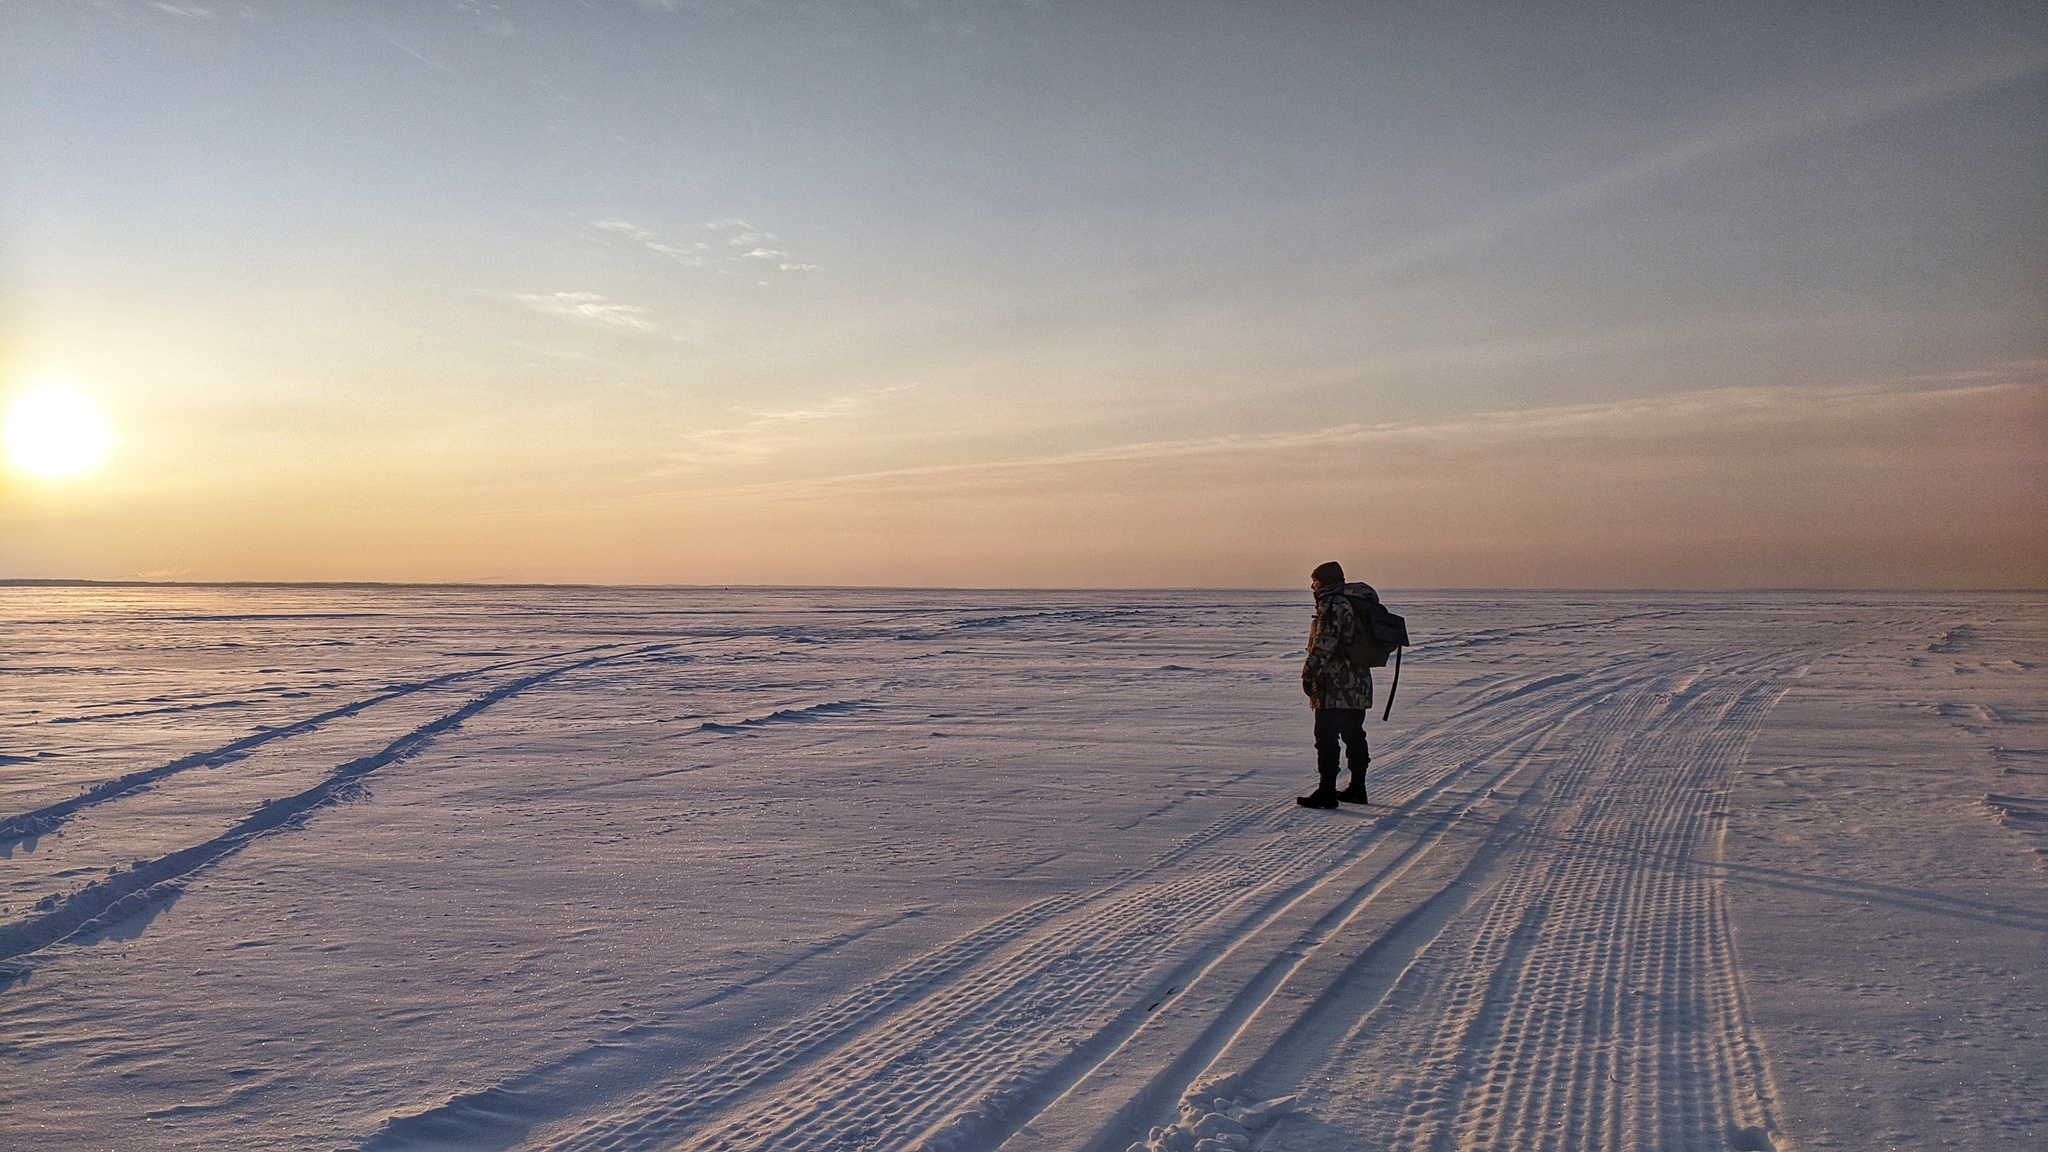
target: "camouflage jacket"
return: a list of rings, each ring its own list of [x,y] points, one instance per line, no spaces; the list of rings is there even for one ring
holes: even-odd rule
[[[1373,704],[1373,686],[1369,670],[1357,667],[1344,654],[1346,647],[1359,637],[1363,625],[1349,599],[1340,593],[1345,589],[1331,588],[1316,596],[1316,616],[1310,631],[1307,658],[1302,671],[1303,688],[1313,707],[1367,709]]]

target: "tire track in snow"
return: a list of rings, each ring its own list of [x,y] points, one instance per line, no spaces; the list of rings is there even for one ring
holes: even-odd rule
[[[1488,910],[1475,929],[1450,933],[1402,979],[1407,986],[1354,1033],[1348,1060],[1393,1070],[1383,1097],[1410,1102],[1386,1142],[1397,1149],[1534,1146],[1549,1140],[1568,1148],[1767,1146],[1769,1089],[1740,1007],[1739,985],[1718,888],[1692,860],[1725,771],[1740,755],[1783,687],[1739,671],[1665,710],[1626,747],[1619,771],[1591,772],[1612,753],[1589,757],[1556,780],[1552,796],[1490,893]]]
[[[1180,1124],[1150,1130],[1158,1147],[1192,1146],[1197,1119],[1212,1131],[1236,1128],[1208,1115],[1238,1100],[1297,1090],[1340,1045],[1367,1045],[1368,1053],[1345,1052],[1344,1066],[1388,1067],[1397,1081],[1375,1096],[1412,1101],[1398,1131],[1383,1134],[1396,1148],[1707,1146],[1769,1148],[1768,1085],[1761,1056],[1741,1012],[1739,979],[1714,885],[1716,919],[1699,920],[1700,899],[1651,890],[1647,899],[1612,901],[1615,860],[1635,860],[1635,879],[1698,887],[1704,882],[1690,855],[1716,788],[1699,786],[1738,759],[1782,688],[1745,669],[1702,687],[1697,673],[1677,677],[1672,692],[1585,693],[1577,714],[1560,721],[1544,738],[1574,740],[1570,756],[1532,781],[1494,835],[1454,877],[1358,948],[1351,925],[1308,947],[1288,978],[1258,1005],[1218,1058],[1197,1076],[1198,1044],[1084,1145],[1091,1149],[1122,1148],[1176,1083],[1187,1084]],[[1635,935],[1675,974],[1667,979],[1704,1010],[1635,1022],[1654,1033],[1648,1046],[1684,1069],[1647,1091],[1624,1092],[1600,1072],[1620,1004],[1611,941]],[[1549,829],[1560,812],[1601,833],[1635,833],[1588,855],[1557,850]],[[1656,762],[1675,751],[1683,769],[1646,782],[1614,766]],[[1418,973],[1441,967],[1445,951],[1464,961],[1418,994]],[[1467,907],[1487,909],[1479,932],[1459,928]],[[1022,1141],[1018,1147],[1074,1147],[1083,1140]],[[1352,919],[1367,920],[1375,902],[1364,899]],[[1639,820],[1644,811],[1665,814],[1662,825]],[[1424,896],[1410,885],[1395,902]],[[1458,890],[1484,884],[1487,898]]]
[[[566,673],[628,656],[658,651],[670,645],[652,645],[626,653],[593,656],[529,674],[474,697],[464,705],[406,733],[377,752],[339,765],[317,784],[294,795],[270,801],[225,832],[209,840],[138,864],[131,870],[88,885],[66,896],[42,913],[0,928],[0,981],[10,981],[25,971],[24,959],[49,945],[111,924],[181,890],[184,880],[196,871],[237,853],[263,835],[300,828],[315,809],[350,798],[360,790],[367,775],[416,754],[437,738],[502,700]]]
[[[600,1126],[615,1140],[623,1133],[639,1142],[623,1146],[655,1146],[726,1104],[782,1081],[845,1040],[874,1029],[908,1005],[936,995],[1007,948],[1088,901],[1096,894],[1076,892],[1034,901],[889,972],[823,1008],[774,1029],[739,1050],[725,1054],[713,1067],[698,1069],[634,1100],[629,1121],[591,1122],[569,1138],[572,1146],[585,1146]],[[471,1097],[489,1097],[502,1110],[513,1090],[503,1084],[418,1115],[395,1119],[362,1146],[366,1149],[410,1147],[408,1132],[434,1128],[434,1117],[463,1110]],[[549,1084],[549,1091],[568,1100],[570,1106],[585,1105],[603,1086],[595,1083]],[[1220,821],[1217,829],[1239,829],[1271,815],[1264,809],[1251,809]],[[1132,870],[1120,883],[1128,883],[1158,870],[1156,865]],[[546,1101],[523,1100],[527,1112],[546,1107]],[[1188,846],[1184,844],[1163,858],[1178,861]]]
[[[1490,797],[1493,787],[1521,769],[1521,760],[1510,753],[1551,723],[1549,711],[1508,716],[1482,738],[1459,722],[1474,710],[1466,707],[1409,737],[1402,758],[1423,766],[1407,774],[1421,778],[1446,758],[1455,766],[1415,786],[1397,810],[1372,820],[1375,831],[1400,830],[1411,817],[1429,815],[1429,825],[1406,836],[1406,846],[1380,855],[1390,841],[1383,835],[1365,839],[1339,860],[1313,868],[1310,878],[1228,933],[1214,936],[1164,1002],[1170,1006],[1198,996],[1227,999],[1224,1010],[1206,1010],[1211,1021],[1191,1049],[1175,1059],[1165,1076],[1170,1079],[1175,1069],[1198,1070],[1297,966],[1295,960],[1308,954],[1358,908],[1426,863]],[[1045,1106],[1101,1067],[1119,1060],[1118,1048],[1149,1021],[1140,1019],[1130,1029],[1098,1035],[1091,1058],[1019,1095],[1026,1108],[1005,1107],[973,1132],[960,1125],[923,1146],[991,1146],[1026,1126]],[[1545,677],[1532,684],[1495,685],[1475,696],[1500,700],[1550,690],[1577,677]],[[1232,955],[1239,951],[1275,958],[1251,977]],[[1634,673],[1598,681],[1600,693],[1614,692],[1645,678]],[[1156,1082],[1135,1101],[1137,1112],[1159,1091]],[[1240,970],[1215,980],[1210,975],[1226,965]],[[1452,801],[1442,810],[1432,807],[1445,798]],[[1210,987],[1235,981],[1245,987]]]
[[[1458,1068],[1457,1088],[1479,1094],[1476,1110],[1482,1119],[1501,1123],[1504,1105],[1493,1098],[1501,1090],[1501,1068],[1518,1069],[1525,1059],[1558,1053],[1568,1039],[1554,1034],[1558,1021],[1552,1013],[1533,1020],[1515,1018],[1556,1006],[1557,999],[1549,985],[1559,972],[1558,956],[1543,953],[1544,969],[1530,972],[1547,932],[1578,928],[1570,896],[1588,879],[1598,887],[1600,878],[1591,874],[1585,855],[1543,857],[1544,868],[1514,867],[1481,931],[1482,945],[1459,985],[1456,999],[1464,1025],[1457,1034],[1456,1051],[1438,1054],[1439,1061]],[[1560,782],[1557,799],[1566,803],[1584,783],[1587,768],[1615,754],[1613,744],[1604,742]],[[1641,714],[1657,704],[1654,698],[1640,698],[1623,712],[1628,730],[1642,731],[1648,718]],[[1454,1125],[1432,1130],[1432,1147],[1443,1147],[1458,1136]],[[1590,981],[1603,990],[1611,985],[1596,955]],[[1457,1101],[1421,1114],[1421,1120],[1462,1112]],[[1590,962],[1569,940],[1558,951],[1567,961]],[[1588,1005],[1586,1014],[1598,1017],[1602,1005]],[[1595,906],[1612,909],[1626,905],[1610,900]],[[1590,937],[1612,928],[1613,923],[1601,923]],[[1499,1132],[1482,1132],[1477,1139],[1498,1138]],[[1475,1089],[1462,1088],[1466,1081],[1478,1081]]]
[[[1616,942],[1628,940],[1635,925],[1651,926],[1642,943],[1658,959],[1670,954],[1665,936],[1673,916],[1668,893],[1604,866],[1597,853],[1559,852],[1524,870],[1525,886],[1495,906],[1514,926],[1503,934],[1502,960],[1491,968],[1484,996],[1475,1001],[1459,1064],[1474,1100],[1447,1108],[1453,1122],[1436,1132],[1432,1147],[1497,1145],[1522,1132],[1562,1132],[1573,1147],[1592,1147],[1586,1120],[1601,1115],[1614,1096],[1607,1086],[1620,1080],[1601,1066],[1598,1039],[1635,1017],[1638,1030],[1651,1025],[1618,990],[1628,958]],[[1671,819],[1650,823],[1653,843],[1669,839]],[[1673,798],[1668,787],[1656,791],[1651,811],[1666,810]],[[1598,820],[1598,813],[1580,813],[1581,822]],[[1632,831],[1638,840],[1645,839],[1641,825]]]
[[[1174,869],[1163,878],[1131,877],[1100,890],[1052,899],[971,935],[977,955],[947,965],[942,982],[893,975],[850,996],[855,1014],[838,1005],[659,1087],[545,1147],[605,1150],[721,1146],[766,1148],[832,1145],[834,1141],[898,1144],[972,1104],[989,1086],[1079,1042],[1139,999],[1132,991],[1176,942],[1173,926],[1220,917],[1278,874],[1314,865],[1314,856],[1275,836],[1251,854],[1198,870]],[[915,975],[931,967],[922,959],[906,970]],[[951,944],[939,954],[950,959],[963,950]]]
[[[1630,1107],[1655,1100],[1661,1106],[1637,1117],[1640,1125],[1658,1132],[1660,1146],[1695,1146],[1718,1137],[1762,1147],[1761,1089],[1739,1086],[1734,1055],[1744,1030],[1730,995],[1736,975],[1726,937],[1717,935],[1718,886],[1704,881],[1691,855],[1705,835],[1712,779],[1734,761],[1780,687],[1735,684],[1700,703],[1713,725],[1704,735],[1682,730],[1653,752],[1676,755],[1687,770],[1670,773],[1654,788],[1620,787],[1611,779],[1588,807],[1587,820],[1605,851],[1572,854],[1552,898],[1568,931],[1542,935],[1516,978],[1518,998],[1498,1022],[1500,1057],[1491,1071],[1486,1091],[1500,1106],[1493,1121],[1484,1102],[1473,1130],[1483,1142],[1518,1131],[1565,1131],[1567,1142],[1584,1147],[1619,1138],[1621,1126],[1586,1123],[1609,1109],[1590,1107],[1586,1096],[1617,1098],[1610,1085],[1631,1086]],[[1660,1052],[1657,1061],[1642,1060],[1632,1077],[1562,1064],[1559,1053],[1598,1054],[1603,1039],[1631,1027],[1637,1053]],[[1611,915],[1596,931],[1569,936],[1568,928],[1606,909]]]
[[[1298,1082],[1299,1069],[1280,1067],[1326,1049],[1379,1000],[1397,973],[1423,951],[1468,904],[1478,884],[1512,843],[1523,803],[1553,769],[1542,762],[1550,746],[1580,715],[1595,714],[1595,729],[1619,729],[1622,720],[1595,706],[1601,699],[1638,697],[1652,679],[1638,674],[1580,685],[1578,694],[1538,713],[1495,717],[1465,734],[1504,753],[1525,742],[1534,746],[1492,767],[1490,777],[1461,794],[1448,785],[1471,782],[1472,764],[1414,799],[1452,830],[1478,817],[1480,836],[1456,840],[1444,835],[1430,840],[1393,885],[1333,876],[1329,889],[1330,923],[1277,948],[1273,974],[1234,992],[1232,1005],[1208,1031],[1178,1054],[1124,1106],[1105,1117],[1092,1139],[1070,1141],[1093,1150],[1121,1149],[1142,1137],[1181,1100],[1185,1124],[1149,1132],[1167,1143],[1193,1143],[1191,1128],[1217,1101],[1243,1087]],[[1497,788],[1505,784],[1521,791],[1497,799]],[[1057,1147],[1058,1142],[1028,1142],[1021,1147]],[[1521,688],[1506,688],[1505,696],[1521,696]],[[1047,1127],[1072,1127],[1071,1118]],[[1471,716],[1467,708],[1452,718]]]
[[[1141,872],[1122,877],[1089,894],[1036,905],[1034,916],[1012,919],[998,956],[956,968],[943,988],[892,978],[849,999],[871,1007],[854,1015],[828,1008],[821,1020],[803,1019],[705,1069],[695,1070],[592,1119],[546,1147],[607,1150],[682,1147],[778,1148],[826,1144],[995,1143],[1016,1126],[1005,1118],[1036,1111],[1047,1081],[1068,1083],[1143,1023],[1148,1014],[1179,991],[1169,976],[1205,962],[1295,901],[1345,858],[1358,856],[1375,837],[1377,821],[1352,838],[1301,843],[1301,812],[1261,804],[1226,817],[1163,854]],[[1487,762],[1472,755],[1410,797],[1402,812],[1428,802]],[[1263,835],[1264,843],[1214,864],[1198,858],[1219,840]],[[1440,738],[1418,741],[1423,748],[1461,748],[1476,738],[1446,719]],[[1544,693],[1563,683],[1555,679],[1478,695]],[[1518,712],[1510,726],[1540,728],[1543,715]],[[1601,678],[1601,691],[1613,691],[1630,678]]]
[[[1413,798],[1401,811],[1374,822],[1385,833],[1308,885],[1283,907],[1218,943],[1161,1012],[1069,1078],[1042,1087],[1034,1111],[1014,1116],[996,1135],[1015,1138],[1003,1147],[1117,1149],[1181,1098],[1190,1083],[1251,1028],[1251,1022],[1335,935],[1355,929],[1361,913],[1384,895],[1404,891],[1443,891],[1454,883],[1442,869],[1443,857],[1459,855],[1452,841],[1482,837],[1499,806],[1494,789],[1525,770],[1529,749],[1503,748],[1487,779],[1468,781],[1476,766]],[[1436,897],[1400,918],[1402,925],[1426,919],[1440,899]],[[1092,1124],[1077,1131],[1073,1113],[1094,1117]],[[1474,785],[1460,792],[1450,789],[1451,780]]]
[[[265,744],[308,734],[335,720],[351,717],[379,704],[501,669],[618,646],[602,645],[466,669],[407,684],[330,709],[283,726],[261,730],[218,747],[191,754],[166,763],[103,781],[68,799],[0,820],[0,847],[10,847],[26,839],[55,831],[76,812],[130,795],[162,779],[195,767],[218,768],[242,759]]]

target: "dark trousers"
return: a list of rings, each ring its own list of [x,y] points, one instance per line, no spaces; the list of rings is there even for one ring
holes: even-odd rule
[[[1319,774],[1325,781],[1333,781],[1338,774],[1340,739],[1348,754],[1349,765],[1353,772],[1362,776],[1370,760],[1364,724],[1364,709],[1322,707],[1315,709],[1314,733]]]

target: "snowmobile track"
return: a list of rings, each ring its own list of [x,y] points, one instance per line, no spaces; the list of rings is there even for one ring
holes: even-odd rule
[[[1189,989],[1255,939],[1284,957],[1308,955],[1379,892],[1452,840],[1493,819],[1498,786],[1528,768],[1529,748],[1558,722],[1617,695],[1646,696],[1669,676],[1627,661],[1594,678],[1546,676],[1481,690],[1467,709],[1410,739],[1397,757],[1406,769],[1376,778],[1375,791],[1398,801],[1396,809],[1322,815],[1342,831],[1307,839],[1319,816],[1268,806],[1246,807],[1094,893],[1046,901],[985,928],[811,1017],[791,1023],[715,1062],[617,1103],[541,1145],[553,1149],[784,1148],[808,1146],[995,1147],[1112,1055],[1152,1017],[1189,997]],[[1254,997],[1232,1010],[1249,1018],[1298,965],[1280,964],[1253,978]],[[1489,701],[1526,701],[1482,728],[1470,723]],[[1619,739],[1633,715],[1614,714],[1602,725]]]
[[[1581,735],[1583,749],[1544,780],[1547,803],[1527,809],[1525,826],[1509,833],[1522,850],[1499,853],[1475,924],[1453,923],[1413,963],[1380,1005],[1365,1013],[1328,1012],[1328,1020],[1355,1022],[1344,1038],[1315,1037],[1312,1022],[1250,1069],[1251,1081],[1297,1084],[1309,1080],[1318,1061],[1345,1061],[1388,1070],[1384,1099],[1407,1102],[1379,1134],[1391,1149],[1434,1149],[1530,1146],[1567,1148],[1768,1147],[1770,1087],[1744,1016],[1737,968],[1718,886],[1695,856],[1719,843],[1710,816],[1726,776],[1783,685],[1732,673],[1699,691],[1624,701],[1613,711],[1630,722]],[[1625,732],[1626,747],[1601,747]]]
[[[600,645],[460,670],[392,688],[280,726],[260,730],[220,746],[187,755],[156,766],[105,780],[70,798],[0,820],[0,847],[9,847],[31,837],[53,832],[77,812],[128,796],[172,775],[194,768],[219,768],[244,758],[262,746],[311,733],[336,720],[354,716],[380,704],[503,669],[600,650],[616,645]]]
[[[132,868],[73,891],[39,913],[0,928],[0,990],[26,970],[25,958],[57,942],[112,924],[174,894],[191,874],[238,852],[262,836],[301,827],[315,809],[350,798],[371,773],[417,754],[435,739],[460,726],[464,721],[512,696],[563,674],[618,659],[660,650],[667,645],[653,645],[628,652],[586,657],[531,673],[483,693],[459,707],[409,731],[379,751],[341,764],[315,785],[297,794],[269,801],[227,831],[204,842],[140,862]]]

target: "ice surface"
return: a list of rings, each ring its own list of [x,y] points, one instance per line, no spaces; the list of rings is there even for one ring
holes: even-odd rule
[[[1296,673],[1309,610],[1302,594],[725,590],[0,588],[0,1020],[0,1146],[15,1148],[1104,1149],[2041,1147],[2048,1139],[2048,600],[2038,596],[1386,594],[1415,634],[1392,723],[1374,722],[1373,806],[1317,813],[1291,803],[1313,780]]]

